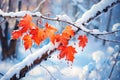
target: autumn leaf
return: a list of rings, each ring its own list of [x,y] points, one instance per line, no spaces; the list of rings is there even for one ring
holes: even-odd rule
[[[88,39],[86,35],[82,35],[84,36],[80,36],[78,37],[79,43],[79,47],[82,46],[80,47],[84,48],[88,42]]]
[[[35,25],[32,21],[32,17],[28,14],[26,14],[22,19],[22,21],[21,19],[18,25],[18,26],[23,28],[24,31],[22,32],[26,32],[28,29],[32,29],[36,26]]]
[[[25,34],[23,38],[25,50],[29,49],[30,47],[31,49],[32,44],[32,40],[30,36],[31,35],[26,34],[26,36]]]
[[[67,37],[65,37],[60,34],[55,34],[53,37],[51,42],[54,44],[56,43],[54,42],[59,42],[61,44],[65,46],[68,44],[68,39],[65,38]]]
[[[45,31],[46,37],[49,37],[52,42],[53,42],[53,41],[55,37],[55,33],[57,30],[55,27],[47,23],[45,25],[45,28],[46,26]]]
[[[36,29],[32,29],[30,32],[30,33],[32,36],[33,41],[38,45],[40,45],[40,44],[45,38],[45,34],[44,30],[39,28],[34,28]]]
[[[70,39],[70,37],[74,36],[74,29],[73,31],[71,26],[66,26],[65,30],[63,30],[62,35],[63,36],[67,38],[65,39]]]
[[[64,58],[64,56],[66,60],[73,62],[74,58],[74,55],[76,52],[75,48],[71,46],[60,46],[59,45],[58,50],[60,50],[59,59]]]
[[[17,39],[22,36],[22,34],[20,30],[16,30],[12,32],[12,39]]]
[[[69,41],[70,37],[74,36],[74,31],[73,31],[71,26],[66,26],[65,31],[64,29],[61,35],[59,34],[53,36],[52,41],[53,44],[56,42],[54,41],[59,42],[63,45],[64,45],[64,46],[68,44],[68,39]],[[48,25],[48,24],[47,23],[47,25]]]

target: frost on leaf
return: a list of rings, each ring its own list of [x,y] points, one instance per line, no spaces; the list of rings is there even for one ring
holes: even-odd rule
[[[81,36],[83,35],[79,36],[78,38],[79,42],[79,47],[80,47],[84,48],[88,42],[88,39],[86,35]]]
[[[58,50],[60,50],[59,59],[64,58],[69,61],[73,62],[74,58],[74,55],[76,52],[75,48],[71,46],[60,46],[59,45]]]

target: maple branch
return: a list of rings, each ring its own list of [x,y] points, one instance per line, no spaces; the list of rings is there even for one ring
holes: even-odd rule
[[[111,32],[99,33],[94,33],[94,31],[92,30],[87,30],[89,29],[85,30],[87,28],[84,28],[84,29],[71,22],[64,20],[62,20],[58,18],[50,18],[43,16],[41,16],[41,18],[54,21],[63,22],[67,23],[77,28],[76,32],[74,33],[76,33],[81,30],[82,31],[87,33],[95,37],[96,38],[100,39],[101,40],[109,42],[120,43],[120,41],[115,40],[111,40],[99,37],[100,35],[104,35],[113,34],[116,32],[120,32],[120,30],[116,30]]]
[[[30,71],[32,69],[37,65],[38,65],[43,61],[47,59],[56,49],[56,47],[52,47],[54,48],[50,50],[47,48],[51,48],[51,45],[49,44],[47,45],[40,49],[41,50],[36,52],[38,53],[29,54],[31,55],[28,56],[21,62],[12,67],[1,79],[2,80],[18,80],[22,78],[23,77],[25,77],[26,73]],[[89,19],[86,19],[86,21],[82,23],[78,24],[79,21],[77,21],[77,25],[75,22],[75,24],[65,20],[62,20],[58,18],[53,18],[53,19],[42,16],[41,16],[40,12],[39,15],[37,12],[33,14],[31,14],[33,17],[39,17],[50,20],[57,21],[65,22],[78,28],[76,32],[79,32],[77,31],[81,30],[85,32],[90,33],[91,35],[95,35],[96,34],[92,34],[89,30],[88,31],[84,28],[83,27],[79,27],[79,26],[83,26],[87,23],[88,23],[93,20],[101,14],[102,14],[102,12],[106,12],[108,9],[112,7],[119,2],[120,2],[119,0],[115,0],[115,2],[113,1],[110,6],[105,6],[105,9],[104,7],[101,13],[100,11],[94,12],[96,13],[95,16],[89,17]],[[16,16],[17,14],[15,15],[14,13],[14,16],[12,15],[11,17],[9,12],[9,15],[5,14],[3,16],[3,13],[0,13],[0,15],[7,18],[8,16],[8,18],[12,17],[23,17],[26,12],[23,12],[25,13],[21,15],[23,16],[18,15],[20,16]],[[34,59],[32,59],[30,58],[33,58],[34,56]],[[31,61],[29,61],[30,59],[31,59]],[[107,0],[103,0],[105,1]],[[30,12],[28,13],[30,14]],[[97,37],[96,35],[95,37]],[[108,41],[107,39],[106,41]],[[44,48],[44,52],[43,50]]]
[[[94,12],[94,15],[87,17],[89,19],[85,19],[87,21],[84,21],[85,16],[88,16],[86,15],[91,14],[95,6],[98,5],[103,4],[103,2],[102,1],[97,4],[94,6],[89,10],[83,14],[82,18],[78,19],[75,23],[65,20],[59,18],[61,17],[52,18],[46,17],[40,14],[42,13],[38,12],[33,13],[29,11],[24,12],[24,11],[14,13],[12,12],[13,13],[8,13],[7,15],[7,13],[3,15],[2,15],[3,13],[3,11],[0,15],[1,16],[5,16],[3,17],[10,18],[14,18],[12,17],[19,18],[23,17],[26,13],[30,14],[34,17],[40,17],[40,18],[53,21],[64,22],[74,26],[74,27],[78,28],[76,32],[76,33],[80,30],[89,34],[95,37],[96,38],[100,39],[101,40],[111,42],[120,43],[120,41],[113,40],[109,40],[99,37],[100,34],[101,35],[105,35],[112,34],[116,32],[119,32],[120,30],[118,30],[110,32],[102,33],[103,32],[99,33],[96,33],[92,30],[90,30],[84,27],[85,25],[86,27],[86,23],[88,23],[93,20],[97,17],[103,13],[108,11],[108,9],[112,8],[114,6],[118,3],[120,2],[120,0],[116,0],[114,1],[109,5],[105,6],[102,10],[97,9],[99,10],[95,10],[98,12]],[[21,12],[22,16],[20,14],[18,17],[18,13],[19,15]],[[12,16],[9,14],[14,14]],[[97,35],[98,37],[96,37]]]

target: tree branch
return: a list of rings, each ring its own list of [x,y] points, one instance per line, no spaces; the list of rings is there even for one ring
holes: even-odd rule
[[[40,66],[45,69],[54,80],[57,80],[51,73],[45,66],[41,65]]]
[[[111,77],[115,67],[117,63],[117,60],[116,60],[119,56],[120,52],[120,49],[116,56],[115,63],[113,65],[111,69],[110,73],[108,77],[108,80],[110,80]]]

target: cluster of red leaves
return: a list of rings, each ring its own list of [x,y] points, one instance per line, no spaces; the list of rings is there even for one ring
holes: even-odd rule
[[[48,37],[49,37],[51,40],[57,30],[56,28],[51,25],[50,25],[47,23],[45,24],[45,28],[40,28],[35,25],[32,21],[32,17],[30,15],[26,14],[22,19],[21,21],[20,19],[19,25],[18,23],[19,29],[12,32],[12,39],[17,39],[21,37],[23,37],[22,40],[24,41],[24,45],[25,49],[26,50],[30,48],[31,48],[32,44],[32,40],[33,41],[38,45],[40,45],[40,43]]]
[[[62,32],[61,34],[55,34],[56,31],[57,33],[57,29],[53,26],[47,23],[45,24],[45,28],[40,28],[33,23],[32,21],[32,17],[30,15],[26,14],[20,21],[18,25],[19,27],[19,29],[12,32],[12,39],[17,39],[21,37],[22,37],[23,42],[24,40],[24,44],[25,50],[26,50],[32,47],[32,43],[33,41],[38,45],[47,38],[49,38],[52,43],[55,44],[55,42],[59,42],[60,44],[61,45],[57,48],[60,52],[59,57],[59,59],[64,58],[69,61],[73,62],[74,58],[74,55],[76,52],[75,48],[72,46],[68,46],[68,42],[70,38],[74,36],[74,31],[71,26],[66,26],[66,27]],[[79,46],[83,48],[85,47],[87,42],[88,42],[88,40],[86,36],[86,35],[82,36],[79,36],[78,41],[79,39]]]

